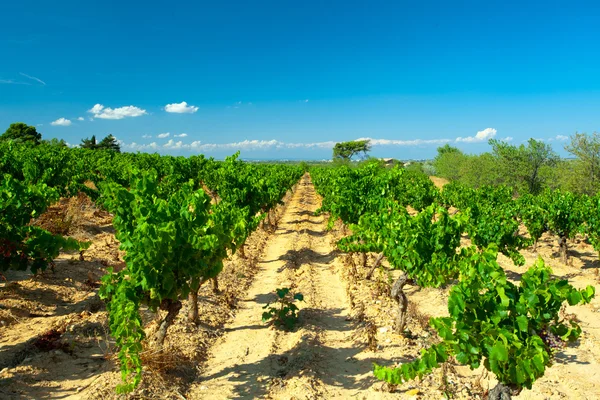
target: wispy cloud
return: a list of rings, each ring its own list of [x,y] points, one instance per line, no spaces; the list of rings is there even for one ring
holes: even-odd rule
[[[46,86],[46,83],[40,79],[36,77],[20,72],[19,74],[25,77],[35,81],[45,86]]]
[[[179,134],[174,134],[173,136],[176,138],[184,138],[188,136],[188,134],[186,133],[183,133]]]
[[[77,120],[80,121],[84,121],[84,118],[82,117],[78,117]]]
[[[409,146],[432,145],[436,145],[443,144],[453,141],[449,139],[423,139],[401,140],[379,139],[375,139],[367,137],[365,138],[360,138],[355,140],[368,140],[372,146],[388,146],[392,145],[397,146]]]
[[[7,84],[24,85],[28,85],[30,86],[31,84],[27,82],[22,82],[16,81],[9,79],[0,79],[0,84]]]
[[[135,106],[126,106],[112,109],[114,108],[105,107],[101,104],[95,104],[88,112],[93,114],[94,118],[104,119],[108,119],[119,120],[128,117],[138,117],[143,115],[147,115],[146,110],[140,108]]]
[[[238,109],[242,107],[251,106],[254,104],[251,102],[249,102],[245,103],[241,101],[236,101],[238,102],[233,103],[233,105],[227,105],[226,108],[229,109]]]
[[[188,105],[188,103],[184,101],[180,103],[176,103],[168,104],[164,108],[166,112],[173,113],[193,113],[197,112],[199,108],[196,106]]]
[[[64,118],[60,118],[50,123],[53,126],[69,126],[72,124],[71,120]]]
[[[145,134],[141,137],[145,139],[152,138],[152,135]]]
[[[476,136],[464,137],[460,137],[456,138],[456,142],[474,143],[487,141],[495,136],[497,132],[497,130],[493,128],[487,128],[477,132]]]
[[[164,133],[162,133],[157,135],[157,137],[162,139],[165,138],[169,137],[170,135],[170,133],[168,132]]]

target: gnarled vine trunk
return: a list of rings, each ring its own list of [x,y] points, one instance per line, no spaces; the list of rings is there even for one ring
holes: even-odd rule
[[[212,277],[213,287],[213,293],[216,294],[220,294],[220,292],[218,282],[218,277],[214,277],[213,279]]]
[[[354,252],[349,252],[351,253],[348,253],[351,265],[351,275],[355,278],[356,278],[358,274],[356,266],[354,259]]]
[[[488,400],[511,400],[512,396],[512,392],[510,387],[505,385],[501,383],[498,383],[495,387],[490,390],[488,394]]]
[[[403,292],[403,288],[408,281],[407,275],[404,272],[396,281],[393,286],[391,292],[392,298],[398,302],[399,308],[395,326],[395,332],[399,334],[403,334],[407,322],[407,318],[408,300],[405,293]]]
[[[567,240],[566,236],[560,236],[558,240],[560,255],[562,263],[566,265],[568,260],[568,247]]]
[[[370,270],[367,274],[366,277],[367,281],[371,279],[374,272],[380,265],[383,259],[384,255],[383,253],[380,253],[378,257]]]
[[[160,309],[162,310],[166,310],[167,314],[161,323],[159,328],[156,334],[156,340],[160,349],[164,348],[163,347],[165,338],[169,327],[174,321],[177,315],[182,307],[182,304],[180,300],[175,301],[170,299],[166,299],[161,302]]]
[[[188,321],[194,323],[198,320],[198,294],[200,289],[205,281],[198,278],[193,278],[190,283],[190,292],[188,296],[189,307],[188,314]]]
[[[191,322],[196,322],[198,317],[198,293],[199,289],[195,291],[191,290],[188,296],[189,307],[188,314],[188,321]]]

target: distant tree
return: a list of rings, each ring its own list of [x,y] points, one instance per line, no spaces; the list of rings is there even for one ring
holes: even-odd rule
[[[66,141],[63,139],[51,138],[53,139],[47,140],[43,140],[42,143],[53,146],[63,147],[67,147],[68,146]]]
[[[34,126],[30,126],[26,124],[21,122],[17,122],[10,125],[8,129],[0,137],[0,141],[6,141],[11,140],[20,143],[29,143],[35,145],[41,144],[40,143],[42,136],[36,129]]]
[[[110,150],[115,152],[120,153],[120,146],[115,137],[111,134],[110,134],[100,141],[100,143],[96,146],[100,149]]]
[[[517,147],[506,142],[490,139],[489,143],[492,147],[493,155],[497,158],[501,165],[501,172],[506,178],[507,184],[519,187],[533,194],[540,192],[544,182],[542,170],[545,167],[554,167],[559,160],[559,157],[552,149],[551,145],[534,139],[529,139],[527,146],[523,145]]]
[[[571,154],[577,157],[579,170],[583,178],[589,180],[588,182],[581,182],[582,187],[586,185],[588,194],[597,191],[600,186],[600,133],[595,132],[591,135],[584,133],[576,133],[570,137],[570,142],[563,148]]]
[[[485,185],[494,185],[507,184],[502,167],[495,156],[488,152],[484,153],[475,155],[463,155],[461,159],[461,165],[458,173],[460,177],[459,181],[471,187],[478,188]]]
[[[461,170],[466,162],[467,156],[459,149],[446,144],[444,146],[437,149],[438,153],[433,162],[433,167],[434,165],[436,175],[451,180],[459,180],[461,175]]]
[[[88,138],[82,139],[81,144],[80,146],[83,148],[90,149],[94,150],[98,148],[98,145],[96,141],[95,135],[93,135],[89,140]]]
[[[353,156],[362,152],[364,156],[371,150],[370,140],[359,140],[357,141],[353,141],[336,143],[333,149],[333,160],[339,160],[350,161]]]

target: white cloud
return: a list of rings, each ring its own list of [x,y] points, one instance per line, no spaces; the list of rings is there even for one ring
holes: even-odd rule
[[[460,137],[456,138],[456,142],[461,142],[474,143],[486,141],[492,138],[496,135],[497,131],[496,129],[492,128],[486,128],[486,129],[476,132],[478,133],[474,136],[466,137]]]
[[[164,139],[162,138],[166,138],[170,136],[170,133],[168,132],[164,133],[162,133],[157,135],[157,138]]]
[[[69,119],[61,118],[58,119],[50,123],[53,126],[70,126],[72,123]]]
[[[237,142],[225,143],[204,143],[200,141],[194,141],[187,143],[170,139],[159,147],[161,147],[166,150],[184,150],[196,152],[207,153],[218,151],[238,151],[236,150],[249,151],[279,149],[332,149],[337,141],[310,142],[300,143],[288,142],[284,142],[277,140],[246,140]],[[404,146],[437,145],[443,144],[453,141],[449,139],[435,139],[427,140],[423,139],[407,140],[396,140],[365,138],[355,139],[358,140],[370,140],[373,146]],[[156,150],[159,146],[154,142],[149,145],[133,143],[128,144],[120,142],[122,148],[133,151]],[[160,138],[166,138],[171,136],[170,133],[164,133],[156,136]],[[173,137],[182,137],[179,135],[173,135]]]
[[[46,86],[46,83],[40,79],[36,77],[28,75],[24,73],[20,72],[20,76],[21,75],[25,77],[35,81],[45,86]]]
[[[434,145],[444,144],[452,141],[448,139],[423,139],[401,140],[379,139],[375,139],[367,137],[365,138],[360,138],[355,140],[368,140],[372,146],[387,146],[391,145],[402,146]]]
[[[126,106],[112,109],[114,108],[105,107],[100,104],[95,104],[88,112],[92,113],[95,118],[106,119],[112,119],[117,120],[122,119],[128,117],[136,117],[148,114],[147,113],[146,110],[144,110],[135,106]]]
[[[141,137],[145,139],[152,138],[152,135],[148,135],[146,134]]]
[[[165,111],[171,113],[193,113],[197,112],[199,108],[195,106],[190,105],[186,104],[188,103],[184,101],[180,103],[176,103],[168,104],[165,107]]]
[[[163,147],[171,149],[180,149],[184,147],[183,143],[182,141],[178,141],[176,142],[172,139],[171,138],[168,142],[163,145]],[[186,145],[186,147],[189,147],[189,145]]]
[[[561,141],[565,141],[569,139],[569,137],[564,135],[557,135],[555,138],[556,140]]]
[[[80,121],[84,121],[84,118],[82,117],[78,117],[77,120]]]
[[[509,142],[513,140],[514,138],[510,136],[508,136],[500,140],[507,142]]]
[[[179,138],[184,138],[188,136],[186,133],[182,133],[180,134],[175,134],[174,137]]]

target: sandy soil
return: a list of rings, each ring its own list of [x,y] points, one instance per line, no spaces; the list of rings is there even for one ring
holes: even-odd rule
[[[377,255],[369,254],[364,267],[362,257],[338,253],[335,244],[347,229],[339,223],[330,232],[325,229],[327,216],[313,215],[321,203],[307,174],[286,201],[287,206],[277,209],[277,229],[258,229],[248,241],[245,260],[237,254],[227,262],[221,278],[221,295],[215,295],[208,284],[200,293],[200,326],[186,322],[187,304],[167,335],[166,353],[157,353],[149,343],[144,352],[145,371],[142,384],[129,398],[184,399],[217,399],[240,398],[300,399],[350,398],[367,399],[444,398],[444,394],[461,399],[484,398],[486,391],[495,385],[494,379],[482,369],[474,371],[451,362],[425,378],[394,387],[375,380],[371,373],[373,362],[389,365],[410,361],[419,355],[420,350],[437,340],[428,324],[429,316],[445,315],[448,289],[409,288],[409,338],[392,333],[397,306],[389,297],[390,284],[399,273],[388,269],[385,261],[370,281],[364,278]],[[113,389],[120,378],[114,355],[114,345],[107,332],[105,308],[96,295],[98,280],[108,266],[122,267],[122,259],[109,217],[84,199],[72,200],[59,204],[42,223],[65,229],[64,219],[72,215],[69,235],[94,242],[81,261],[79,254],[64,254],[57,260],[55,271],[36,277],[11,272],[0,286],[0,398],[59,398],[102,399],[118,398]],[[600,369],[600,298],[589,305],[565,308],[564,315],[579,320],[584,332],[580,340],[557,355],[555,365],[529,390],[523,391],[517,398],[528,399],[569,398],[600,399],[600,384],[595,376]],[[561,265],[555,237],[544,235],[536,252],[523,251],[529,266],[539,255],[553,268],[555,275],[567,278],[578,288],[593,283],[599,293],[598,256],[581,237],[571,243],[571,265]],[[306,300],[300,304],[298,329],[288,332],[261,322],[262,307],[275,299],[275,288],[286,287],[303,294]],[[510,260],[499,257],[511,280],[518,281],[525,268],[513,266]],[[148,334],[156,330],[156,316],[145,310]]]
[[[48,398],[107,399],[118,398],[113,390],[121,379],[115,356],[114,342],[108,333],[107,316],[103,302],[97,296],[99,280],[108,267],[121,268],[124,264],[118,242],[115,238],[111,215],[95,207],[88,198],[63,199],[35,223],[53,231],[68,235],[80,240],[91,241],[93,245],[82,254],[63,254],[56,260],[54,272],[49,270],[37,276],[26,273],[11,271],[5,274],[6,281],[0,281],[0,399],[41,399]],[[149,343],[143,355],[145,366],[143,383],[130,398],[152,398],[179,399],[197,373],[197,367],[214,341],[223,333],[222,326],[234,315],[238,299],[252,281],[259,258],[274,229],[266,225],[253,233],[246,242],[244,259],[238,253],[227,260],[220,278],[222,293],[216,296],[208,284],[200,292],[200,326],[188,323],[185,318],[187,303],[168,333],[165,353],[157,353]],[[156,315],[143,309],[148,334],[152,334],[156,327]],[[278,220],[286,206],[279,206],[273,213],[273,219]],[[283,201],[289,200],[289,193]]]

